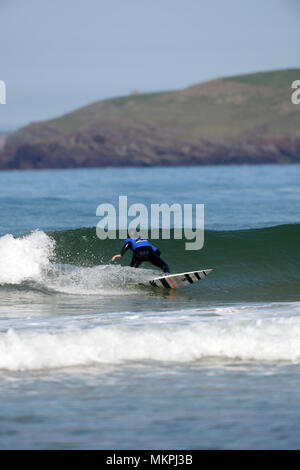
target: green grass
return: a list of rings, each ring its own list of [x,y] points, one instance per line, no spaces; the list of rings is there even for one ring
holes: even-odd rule
[[[134,104],[140,105],[141,104],[147,104],[147,102],[152,101],[157,98],[171,92],[167,91],[165,92],[143,93],[134,94],[126,96],[123,96],[105,100],[104,102],[108,102],[108,103],[118,107],[123,107],[131,103]]]
[[[299,68],[295,69],[289,69],[276,71],[262,72],[251,74],[229,77],[223,79],[226,81],[230,81],[240,83],[244,83],[257,86],[265,86],[277,88],[289,88],[294,80],[300,80],[300,69]]]
[[[254,136],[265,135],[295,135],[300,127],[300,118],[299,107],[292,105],[290,101],[292,80],[300,79],[300,69],[288,69],[276,71],[262,72],[225,78],[219,81],[216,87],[201,88],[201,84],[181,92],[160,92],[140,94],[134,94],[105,100],[94,103],[55,119],[41,124],[51,126],[64,133],[95,131],[118,134],[128,130],[133,135],[137,135],[143,127],[148,130],[148,138],[154,141],[162,135],[174,135],[181,141],[191,144],[196,143],[201,138],[212,140],[223,140],[242,137],[248,135]],[[237,87],[234,83],[244,83],[246,87]],[[26,137],[26,127],[19,132]],[[233,84],[228,90],[228,81]]]

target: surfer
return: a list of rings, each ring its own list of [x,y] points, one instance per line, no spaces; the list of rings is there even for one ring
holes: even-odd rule
[[[143,262],[147,261],[163,270],[166,273],[170,273],[169,266],[160,257],[160,252],[158,248],[153,245],[146,239],[139,237],[137,233],[128,233],[128,237],[125,242],[120,253],[113,256],[111,261],[114,261],[121,258],[128,249],[132,250],[133,254],[130,266],[136,268]]]

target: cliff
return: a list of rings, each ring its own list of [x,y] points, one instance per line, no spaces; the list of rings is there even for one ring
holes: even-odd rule
[[[97,102],[53,120],[30,124],[11,134],[0,152],[0,169],[59,168],[125,166],[180,165],[251,163],[300,163],[300,105],[291,104],[291,83],[300,77],[300,69],[289,69],[218,79],[199,84],[177,91],[146,94],[136,94]]]

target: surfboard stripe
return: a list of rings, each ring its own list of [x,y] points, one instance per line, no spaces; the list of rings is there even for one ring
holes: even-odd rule
[[[185,274],[186,279],[188,280],[190,284],[194,282],[190,276],[189,274]]]
[[[151,280],[153,281],[150,281],[150,284],[154,287],[158,287],[155,281]]]
[[[160,281],[164,287],[169,288],[171,288],[167,281],[166,280],[162,278],[161,280],[160,278]]]
[[[198,273],[199,272],[194,272],[194,274],[198,280],[201,280],[201,278]]]

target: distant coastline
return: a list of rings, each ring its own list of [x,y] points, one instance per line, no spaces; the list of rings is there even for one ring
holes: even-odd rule
[[[8,135],[0,135],[0,169],[86,168],[95,167],[157,166],[277,163],[300,163],[300,107],[291,102],[291,83],[300,77],[300,69],[287,69],[218,79],[192,86],[178,91],[141,94],[136,90],[127,96],[100,101],[55,119],[30,124]]]

